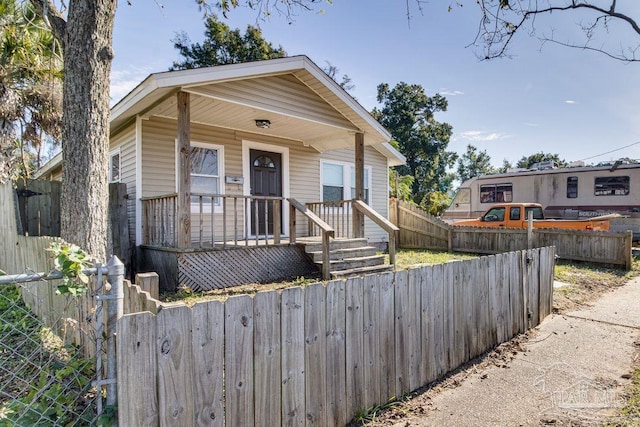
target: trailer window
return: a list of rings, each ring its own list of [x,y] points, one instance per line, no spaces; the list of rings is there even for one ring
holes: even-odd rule
[[[577,198],[578,196],[578,177],[574,176],[567,178],[567,198]]]
[[[480,188],[480,203],[493,203],[508,202],[512,202],[512,184],[496,184],[494,185],[482,185]]]
[[[613,176],[609,177],[595,177],[595,196],[628,195],[630,192],[630,181],[629,176]]]

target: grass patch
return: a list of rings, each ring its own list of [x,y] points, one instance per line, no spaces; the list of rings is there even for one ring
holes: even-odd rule
[[[636,368],[631,378],[632,383],[626,393],[628,398],[625,405],[613,419],[606,425],[609,427],[619,427],[636,426],[640,425],[640,368]]]

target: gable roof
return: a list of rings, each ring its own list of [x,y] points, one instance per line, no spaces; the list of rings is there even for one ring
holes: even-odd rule
[[[329,150],[354,147],[354,133],[364,133],[365,146],[371,146],[385,156],[391,166],[403,164],[405,157],[389,144],[391,136],[358,102],[306,56],[295,56],[284,58],[185,70],[163,72],[150,75],[120,101],[112,107],[110,124],[112,134],[137,115],[176,118],[177,114],[175,94],[180,90],[191,94],[191,121],[242,131],[256,133],[255,119],[268,119],[273,125],[268,129],[261,129],[259,133],[297,141],[315,148],[321,152]]]

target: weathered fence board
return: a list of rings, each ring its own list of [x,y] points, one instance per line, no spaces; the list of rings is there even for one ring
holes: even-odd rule
[[[380,393],[382,372],[381,368],[379,355],[380,337],[379,331],[381,324],[379,307],[380,303],[380,296],[378,284],[375,275],[369,275],[364,278],[363,310],[364,334],[363,338],[364,370],[364,402],[366,407],[374,406],[380,399]]]
[[[282,418],[279,409],[281,405],[281,338],[281,298],[278,292],[258,292],[254,297],[253,311],[254,315],[254,366],[255,413],[262,415],[254,420],[256,426],[263,426],[268,427],[280,424]]]
[[[380,298],[379,302],[380,326],[379,330],[380,336],[380,355],[381,371],[380,383],[381,401],[385,401],[397,395],[396,386],[396,361],[395,324],[394,275],[391,271],[380,275],[378,279]]]
[[[326,336],[326,289],[323,284],[318,283],[306,287],[304,294],[305,306],[304,310],[305,352],[305,370],[306,376],[305,385],[306,415],[307,425],[327,425],[326,401],[327,393],[327,359]]]
[[[421,355],[419,369],[419,380],[421,384],[427,384],[436,379],[436,363],[435,350],[436,352],[435,340],[436,332],[435,327],[436,323],[435,314],[435,286],[433,276],[433,267],[423,267],[419,270],[415,270],[420,278],[420,309],[419,314]]]
[[[364,407],[364,383],[365,385],[364,375],[365,370],[364,361],[364,281],[362,277],[347,278],[346,285],[346,340],[347,382],[346,387],[347,413],[352,414]]]
[[[342,279],[328,282],[326,294],[327,309],[326,313],[327,359],[327,425],[344,425],[348,422],[346,402],[346,380],[347,376],[346,365],[346,300],[345,283]]]
[[[146,312],[133,315],[125,315],[118,321],[117,346],[117,357],[120,362],[117,366],[117,394],[122,397],[118,402],[119,419],[127,420],[126,424],[120,423],[120,425],[128,425],[144,427],[155,427],[159,425],[159,412],[158,397],[156,392],[158,388],[156,372],[157,372],[157,356],[156,352],[157,332],[156,328],[157,320],[153,314]]]
[[[191,311],[189,307],[182,305],[162,309],[157,316],[157,337],[156,350],[158,354],[158,407],[160,426],[181,426],[192,424],[195,417],[193,403],[194,399],[193,392],[194,391]]]
[[[450,226],[439,219],[429,214],[417,206],[411,204],[403,201],[391,198],[389,208],[390,221],[400,228],[399,235],[399,246],[405,248],[425,248],[437,250],[447,250],[449,243],[449,232]]]
[[[408,279],[406,270],[397,272],[395,286],[395,321],[396,329],[395,333],[396,357],[396,390],[400,396],[410,391],[410,384],[409,380],[410,376],[411,340],[409,326],[410,320],[408,314],[410,302],[409,301]]]
[[[282,322],[282,416],[282,425],[292,426],[297,425],[304,425],[306,412],[305,401],[305,354],[304,331],[304,291],[300,288],[286,288],[282,294],[281,318]]]
[[[253,310],[253,299],[247,295],[229,297],[225,304],[225,372],[226,408],[225,415],[227,425],[254,425],[254,389],[253,340],[254,333]]]
[[[192,326],[193,336],[192,341],[195,389],[193,405],[195,409],[195,426],[224,426],[224,385],[223,381],[224,363],[224,304],[218,301],[197,302],[192,308]]]
[[[128,399],[121,403],[120,425],[143,425],[344,425],[356,414],[425,385],[539,321],[550,308],[553,276],[553,248],[543,248],[361,277],[286,289],[233,297],[224,302],[201,302],[191,308],[181,305],[162,308],[157,315],[147,313],[125,316],[118,334],[120,376],[128,378],[119,385]]]

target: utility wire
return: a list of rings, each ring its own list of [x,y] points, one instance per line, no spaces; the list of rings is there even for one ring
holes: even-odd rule
[[[628,148],[635,145],[640,144],[640,141],[638,141],[631,144],[603,153],[585,158],[579,160],[582,161],[592,159],[598,157],[615,152],[623,149]]]

